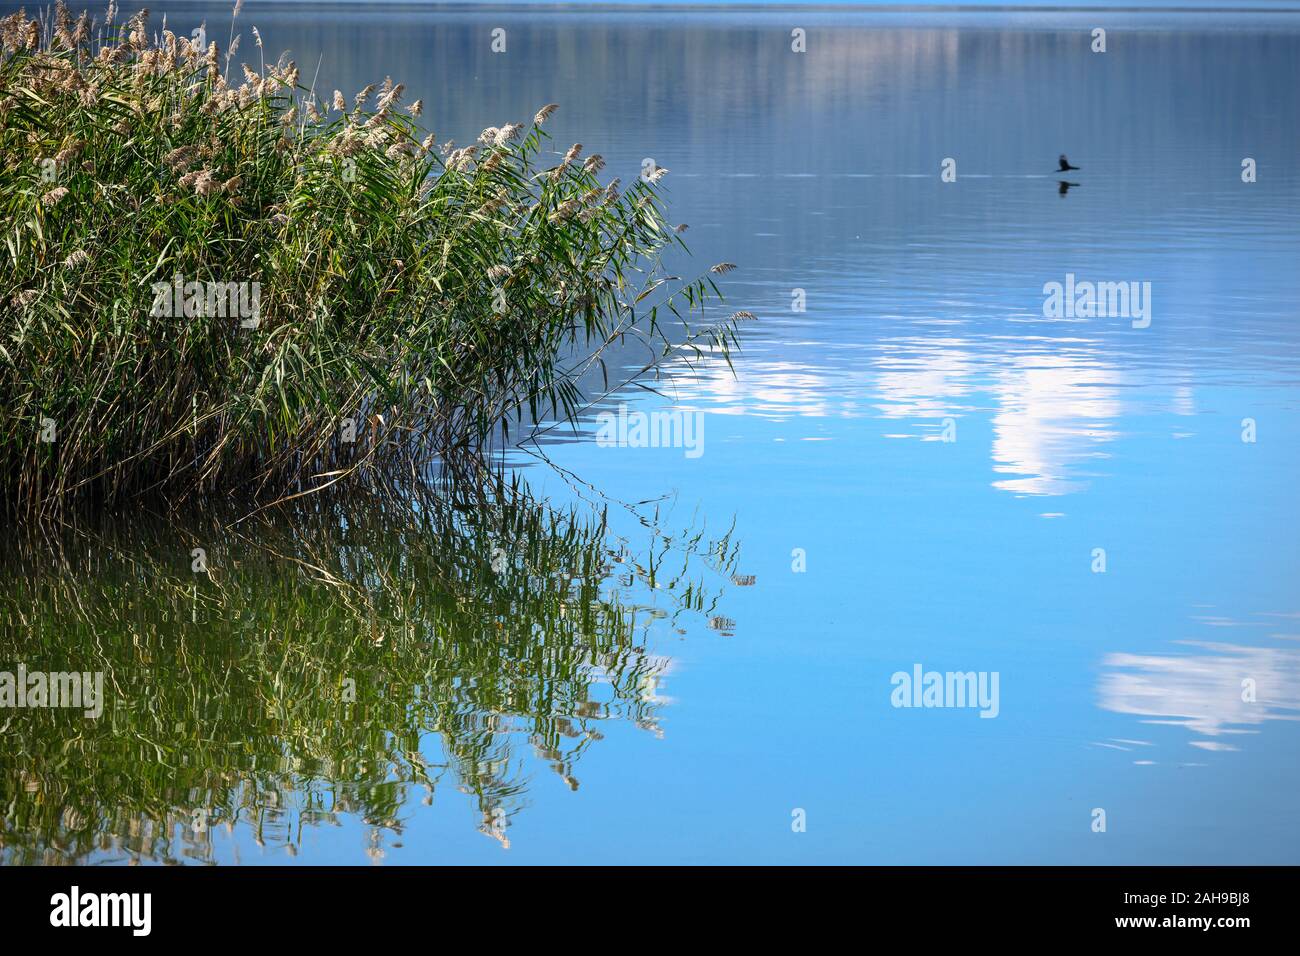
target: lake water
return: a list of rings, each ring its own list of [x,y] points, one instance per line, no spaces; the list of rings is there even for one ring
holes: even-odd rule
[[[0,710],[0,861],[15,862],[347,863],[1300,863],[1300,502],[1300,230],[1300,15],[426,10],[249,3],[238,20],[242,60],[289,49],[308,82],[350,93],[389,74],[425,102],[425,124],[458,144],[559,102],[548,127],[560,152],[576,141],[607,158],[606,176],[632,181],[648,159],[665,168],[671,218],[690,225],[685,276],[726,260],[726,308],[752,311],[733,370],[709,361],[650,392],[626,389],[600,408],[679,414],[704,424],[697,448],[604,447],[595,421],[508,457],[523,486],[468,504],[437,498],[398,509],[334,501],[288,519],[222,529],[208,517],[175,527],[132,519],[6,548],[0,669],[103,671],[103,715],[93,721],[66,711]],[[900,707],[893,675],[918,669],[998,679],[987,707]],[[1142,315],[1045,315],[1046,284],[1137,282]],[[224,47],[230,9],[163,2],[171,28],[188,33],[203,17]],[[1060,185],[1058,153],[1079,167]],[[196,546],[214,570],[191,573]]]

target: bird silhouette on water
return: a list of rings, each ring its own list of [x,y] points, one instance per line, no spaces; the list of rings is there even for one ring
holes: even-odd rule
[[[1075,171],[1081,168],[1070,164],[1066,155],[1061,153],[1058,160],[1058,173],[1064,173],[1070,171]],[[1081,184],[1059,179],[1058,184],[1058,195],[1065,198],[1070,188],[1079,186]]]

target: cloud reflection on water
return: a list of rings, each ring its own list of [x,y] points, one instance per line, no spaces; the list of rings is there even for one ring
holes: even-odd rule
[[[1136,386],[1155,384],[1109,364],[1088,340],[1038,338],[1019,342],[921,336],[892,338],[857,348],[874,354],[869,363],[818,371],[805,363],[750,354],[734,376],[726,369],[682,388],[677,397],[716,414],[746,415],[784,421],[794,418],[871,417],[907,425],[889,427],[881,437],[938,440],[942,420],[987,416],[993,435],[988,449],[994,488],[1022,495],[1065,495],[1086,489],[1100,461],[1110,456],[1104,447],[1123,435],[1114,423],[1155,400],[1172,414],[1189,415],[1195,404],[1188,388],[1179,388],[1153,396],[1147,387],[1139,401]]]
[[[1099,682],[1099,705],[1103,710],[1139,716],[1145,724],[1183,726],[1198,738],[1190,741],[1190,745],[1206,751],[1236,751],[1242,735],[1258,734],[1263,723],[1275,720],[1300,721],[1300,650],[1289,648],[1252,647],[1218,642],[1185,642],[1203,653],[1180,655],[1110,653],[1102,660],[1104,671]],[[1254,701],[1250,700],[1242,682],[1254,680]]]

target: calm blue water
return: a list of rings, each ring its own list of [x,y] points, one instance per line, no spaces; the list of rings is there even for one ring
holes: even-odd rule
[[[526,120],[547,101],[562,105],[549,127],[560,150],[579,140],[629,182],[647,157],[666,168],[672,217],[689,224],[690,274],[728,260],[727,308],[754,311],[733,371],[716,361],[652,394],[632,389],[606,405],[703,414],[704,451],[598,447],[592,428],[543,446],[567,477],[521,451],[512,455],[535,491],[565,502],[581,491],[626,503],[666,498],[671,523],[734,529],[741,584],[727,583],[713,614],[731,621],[652,626],[647,645],[667,668],[652,689],[654,725],[610,719],[573,769],[576,791],[537,760],[509,814],[509,848],[479,832],[477,811],[453,792],[426,807],[413,791],[400,805],[400,833],[344,812],[333,827],[287,825],[284,839],[255,841],[247,825],[213,834],[209,858],[222,863],[309,863],[386,862],[1232,863],[1300,863],[1300,725],[1300,324],[1300,172],[1300,16],[1022,14],[382,12],[249,4],[238,23],[248,59],[254,23],[272,52],[287,49],[322,88],[350,92],[390,74],[425,102],[427,126],[464,144],[486,126]],[[894,708],[891,675],[922,669],[998,673],[1001,699],[995,720],[968,708]],[[1150,283],[1150,327],[1119,317],[1044,319],[1044,283],[1083,280]],[[632,512],[613,508],[614,528],[631,539],[646,532]],[[1062,196],[1054,168],[1062,151],[1079,167]],[[163,5],[187,31],[197,8]],[[507,29],[507,53],[489,51],[492,28]],[[807,29],[807,53],[790,52],[793,27]],[[1107,52],[1091,52],[1090,30],[1107,28]],[[1256,160],[1257,182],[1241,181],[1245,157]],[[944,159],[956,159],[956,182],[940,180]],[[228,13],[206,14],[224,41]]]

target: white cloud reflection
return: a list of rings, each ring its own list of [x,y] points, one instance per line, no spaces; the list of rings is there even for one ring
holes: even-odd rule
[[[1260,725],[1271,720],[1300,720],[1300,651],[1289,648],[1250,647],[1224,643],[1188,642],[1186,646],[1205,652],[1182,655],[1145,655],[1112,652],[1103,661],[1104,670],[1099,685],[1100,706],[1105,710],[1138,716],[1146,723],[1183,726],[1199,738],[1188,743],[1206,751],[1238,750],[1233,738],[1259,732]],[[1254,680],[1254,702],[1245,699],[1243,680]]]
[[[748,415],[783,421],[795,418],[874,417],[896,423],[882,437],[934,440],[942,419],[988,415],[993,436],[989,452],[995,488],[1023,495],[1064,495],[1086,488],[1100,461],[1110,457],[1104,447],[1121,435],[1114,422],[1134,411],[1135,386],[1153,384],[1130,372],[1122,372],[1099,357],[1095,343],[1085,338],[1028,336],[972,339],[949,336],[900,336],[853,348],[804,341],[782,343],[783,358],[769,357],[761,347],[750,352],[735,371],[711,369],[682,389],[686,397],[707,402],[712,413]],[[1193,399],[1185,388],[1165,393],[1165,407],[1175,414],[1193,414]],[[1150,389],[1142,389],[1144,400],[1150,400]],[[790,356],[808,354],[803,363]]]
[[[1101,446],[1119,436],[1110,423],[1124,411],[1119,396],[1123,381],[1120,373],[1083,354],[1067,352],[1055,355],[1038,354],[1009,357],[1005,367],[997,373],[993,390],[999,404],[992,420],[994,435],[991,453],[995,473],[1020,476],[993,481],[994,487],[1023,494],[1063,495],[1087,486],[1077,478],[1086,473],[1091,460],[1107,457]]]

